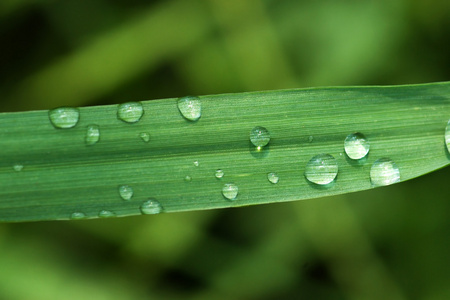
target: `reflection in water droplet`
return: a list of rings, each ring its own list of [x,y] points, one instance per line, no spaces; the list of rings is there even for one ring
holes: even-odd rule
[[[217,169],[215,173],[215,177],[219,179],[223,177],[224,175],[224,171],[220,169]]]
[[[132,187],[131,187],[127,185],[123,185],[119,186],[119,194],[122,199],[126,201],[129,201],[133,196],[133,192],[134,194]]]
[[[225,198],[229,200],[235,200],[238,194],[238,186],[232,183],[228,183],[224,185],[222,189],[222,193]]]
[[[450,152],[450,120],[449,120],[445,129],[445,141],[447,148],[448,152]]]
[[[98,215],[100,218],[104,218],[115,217],[116,215],[116,214],[110,211],[106,210],[101,210]]]
[[[130,123],[134,123],[139,121],[143,115],[144,112],[142,104],[138,102],[127,102],[129,103],[124,103],[119,105],[117,113],[118,118],[125,122]]]
[[[259,149],[260,149],[268,144],[270,140],[270,135],[269,131],[265,128],[260,126],[257,126],[252,129],[250,133],[250,140],[254,146],[255,146]]]
[[[199,161],[197,160],[196,159],[193,163],[195,167],[198,167],[199,165]]]
[[[150,134],[147,132],[141,132],[139,135],[142,140],[147,143],[148,141],[149,143],[150,138]]]
[[[86,215],[84,213],[80,212],[74,212],[73,214],[72,212],[71,218],[72,220],[76,220],[85,219],[86,217]]]
[[[94,124],[87,126],[86,138],[85,136],[85,141],[87,145],[91,145],[95,144],[99,141],[100,137],[100,133],[99,126]]]
[[[186,175],[184,179],[186,183],[187,182],[191,182],[192,178],[191,176],[187,175]]]
[[[53,109],[49,111],[49,118],[53,126],[57,128],[66,129],[74,127],[78,123],[80,114],[78,109],[77,108],[67,107],[61,107],[59,108]]]
[[[400,181],[400,173],[399,169],[395,163],[391,159],[387,158],[380,158],[374,162],[371,168],[370,173],[370,178],[373,185],[378,186],[383,186],[392,184]]]
[[[142,203],[142,204],[140,207],[142,214],[157,214],[161,212],[162,211],[162,207],[160,203],[156,200],[154,199],[150,199],[146,201]]]
[[[187,96],[178,99],[177,104],[178,108],[180,112],[184,118],[190,121],[197,121],[201,116],[201,111],[202,107],[200,98],[195,96]]]
[[[344,147],[345,151],[349,158],[356,160],[364,158],[368,153],[369,151],[370,145],[368,141],[365,136],[361,133],[357,132],[358,133],[353,133],[348,135],[345,140],[344,143]]]
[[[320,154],[313,157],[307,164],[305,170],[305,176],[307,180],[313,183],[321,185],[326,185],[332,182],[336,178],[338,171],[338,166],[336,161],[334,157],[328,154]]]
[[[13,169],[18,172],[20,172],[23,168],[24,166],[20,164],[17,164],[13,166]]]
[[[276,173],[272,172],[270,173],[268,173],[267,176],[268,179],[271,183],[276,184],[277,184],[279,180],[279,177]]]

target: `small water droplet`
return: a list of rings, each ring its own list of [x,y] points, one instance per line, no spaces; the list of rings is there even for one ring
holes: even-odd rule
[[[313,183],[321,185],[326,185],[332,182],[336,178],[338,171],[338,166],[336,161],[334,157],[328,154],[320,154],[313,157],[307,164],[305,170],[305,176],[307,180]]]
[[[224,175],[224,171],[220,169],[217,169],[215,173],[215,177],[219,179],[223,177]]]
[[[195,167],[198,167],[199,165],[199,161],[197,160],[196,159],[193,163]]]
[[[79,109],[70,107],[61,107],[59,108],[53,109],[49,111],[49,117],[50,121],[54,127],[64,129],[66,129],[74,127],[78,123],[80,114]]]
[[[313,136],[309,136],[308,138],[308,142],[311,143],[312,143],[314,139]]]
[[[154,199],[150,199],[146,201],[142,203],[142,204],[140,207],[142,214],[158,214],[162,211],[162,207],[160,203],[156,200]]]
[[[24,166],[20,164],[17,164],[13,166],[13,169],[18,172],[20,172],[23,168]]]
[[[258,150],[265,146],[269,143],[270,139],[270,135],[269,131],[265,128],[260,126],[257,126],[252,129],[250,133],[250,140],[254,146],[255,146],[259,149]]]
[[[122,199],[126,201],[129,201],[133,196],[134,192],[131,186],[126,185],[123,185],[119,186],[119,194]]]
[[[94,124],[90,125],[87,128],[86,134],[85,141],[87,145],[91,145],[95,144],[99,141],[100,137],[100,133],[99,126]]]
[[[184,179],[186,183],[187,182],[191,182],[192,178],[191,176],[187,175],[186,175]]]
[[[235,200],[238,194],[238,186],[232,183],[227,183],[226,185],[225,183],[222,189],[222,193],[225,198],[229,200]]]
[[[279,180],[279,176],[276,173],[272,172],[267,174],[267,177],[269,181],[270,182],[274,184],[277,184]]]
[[[101,210],[98,215],[101,218],[106,218],[115,217],[116,215],[115,213],[108,210]]]
[[[125,122],[130,123],[135,123],[139,121],[143,115],[144,111],[142,104],[139,102],[127,102],[129,103],[124,103],[119,105],[117,113],[118,118]]]
[[[400,181],[400,173],[399,169],[395,163],[391,159],[387,158],[380,158],[374,162],[371,168],[370,173],[370,178],[373,185],[378,186],[383,186],[392,184]]]
[[[150,138],[150,134],[147,132],[141,132],[139,135],[142,140],[147,143],[148,141],[149,143]]]
[[[178,108],[180,112],[184,118],[190,121],[197,121],[201,116],[201,101],[199,97],[193,96],[187,96],[178,99],[177,104]]]
[[[449,120],[445,129],[445,140],[448,152],[450,152],[450,120]]]
[[[75,212],[71,214],[71,218],[72,220],[76,220],[85,219],[86,217],[86,215],[84,213],[80,212]]]
[[[353,133],[348,135],[345,140],[344,143],[344,149],[349,158],[356,160],[364,158],[368,153],[370,148],[370,144],[369,143],[365,136],[361,133],[357,132],[358,133]]]

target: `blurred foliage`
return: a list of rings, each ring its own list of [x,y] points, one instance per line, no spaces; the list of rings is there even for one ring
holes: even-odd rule
[[[47,109],[62,105],[80,106],[182,96],[189,94],[208,94],[314,86],[418,83],[450,80],[450,2],[417,0],[343,1],[219,1],[65,0],[2,0],[0,4],[0,91],[1,111]],[[121,219],[68,222],[49,222],[0,225],[0,299],[149,299],[450,299],[449,220],[447,215],[450,210],[448,181],[450,169],[446,168],[418,179],[375,190],[310,201],[255,206],[246,208],[125,218]]]

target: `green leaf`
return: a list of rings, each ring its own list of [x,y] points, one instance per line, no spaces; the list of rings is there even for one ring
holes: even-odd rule
[[[177,98],[142,102],[144,114],[139,120],[134,114],[128,123],[118,117],[118,105],[79,108],[79,122],[73,128],[65,123],[63,130],[52,125],[48,111],[38,111],[0,114],[0,145],[2,152],[0,163],[0,221],[21,221],[62,219],[138,215],[142,213],[175,212],[308,199],[374,188],[370,175],[371,165],[380,158],[390,158],[398,167],[401,181],[408,180],[448,165],[450,161],[444,134],[450,115],[450,82],[429,84],[382,87],[333,87],[201,96],[201,117],[195,121],[185,119],[177,106]],[[325,185],[311,183],[305,177],[305,168],[310,159],[319,154],[328,154],[334,157],[338,166],[338,175],[332,183]],[[364,159],[351,160],[344,151],[344,140],[350,133],[361,132],[370,143],[370,151]],[[270,143],[259,150],[250,142],[250,131],[257,126],[265,127],[270,133]],[[239,189],[235,200],[229,200],[221,193],[226,184],[233,184]],[[278,175],[279,180],[276,184],[269,181],[268,174],[273,172]],[[76,114],[72,109],[67,116],[69,124]],[[216,178],[215,174],[218,169],[223,171],[222,178]]]

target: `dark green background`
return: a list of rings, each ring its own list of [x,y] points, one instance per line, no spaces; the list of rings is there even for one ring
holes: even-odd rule
[[[0,6],[0,111],[47,109],[64,105],[81,106],[194,95],[334,85],[381,85],[419,83],[450,80],[450,2],[417,0],[343,1],[218,1],[65,0],[2,0]],[[89,221],[0,224],[0,299],[192,299],[450,299],[450,217],[449,167],[417,179],[384,188],[323,199],[231,209]]]

